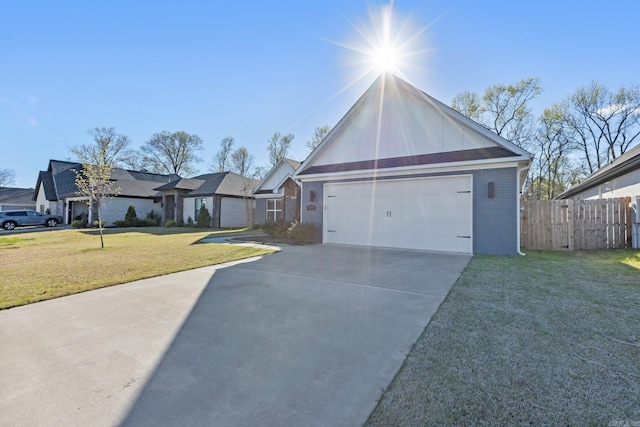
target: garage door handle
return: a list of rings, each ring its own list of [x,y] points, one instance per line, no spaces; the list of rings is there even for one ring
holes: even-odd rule
[[[336,232],[336,230],[327,230],[327,232]]]
[[[457,238],[466,238],[470,239],[472,237],[470,236],[462,236],[458,235]]]

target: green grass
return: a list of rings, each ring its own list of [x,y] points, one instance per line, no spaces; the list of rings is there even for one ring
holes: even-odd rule
[[[94,230],[55,230],[0,237],[0,257],[2,264],[0,271],[0,309],[16,306],[122,283],[265,254],[273,251],[236,245],[198,244],[200,240],[208,236],[220,236],[244,234],[228,230],[216,232],[200,229],[158,227],[153,228],[105,229],[105,249],[101,249],[98,232]]]
[[[474,257],[419,339],[368,421],[369,426],[480,425],[568,425],[583,426],[640,421],[640,250],[569,252],[532,251],[525,257]]]

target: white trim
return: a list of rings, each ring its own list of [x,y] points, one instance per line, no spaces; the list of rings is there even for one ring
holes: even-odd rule
[[[507,162],[502,159],[494,161],[468,161],[444,164],[424,165],[391,168],[360,170],[340,172],[322,173],[298,176],[297,178],[300,182],[341,180],[347,178],[391,177],[392,176],[423,173],[427,171],[431,173],[457,172],[474,170],[507,168],[518,167],[523,158],[507,158],[511,160]]]
[[[275,222],[279,221],[284,214],[283,211],[283,202],[281,197],[275,197],[277,198],[272,197],[266,201],[265,212],[265,220],[269,222],[269,211],[274,213],[274,217],[273,221]],[[273,200],[275,203],[274,209],[269,209],[269,200]],[[280,204],[280,209],[277,209],[279,202]]]
[[[354,114],[366,102],[389,80],[400,89],[428,104],[440,112],[443,118],[448,118],[465,126],[485,137],[498,146],[503,147],[515,153],[520,160],[530,162],[532,157],[530,153],[486,128],[473,120],[454,110],[450,107],[418,89],[414,86],[390,73],[382,73],[364,93],[332,129],[315,149],[309,155],[295,172],[293,176],[296,181],[304,180],[299,174],[307,169],[312,165],[315,158],[322,152],[326,151],[326,146],[332,144],[335,139],[351,121]]]
[[[287,174],[287,176],[292,176],[295,170],[291,164],[283,157],[275,164],[267,174],[259,183],[255,188],[254,192],[262,190],[262,185],[268,181],[270,177],[274,174],[276,170],[280,168],[280,165],[284,163],[291,170]],[[281,184],[273,190],[277,190]],[[266,189],[269,190],[271,189]]]
[[[282,193],[265,193],[261,194],[258,194],[254,195],[254,198],[259,199],[270,199],[278,197],[282,197],[285,195]]]

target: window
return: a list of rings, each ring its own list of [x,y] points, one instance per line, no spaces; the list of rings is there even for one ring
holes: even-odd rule
[[[43,204],[41,204],[40,207],[40,213],[44,214],[45,212],[45,208]]]
[[[266,216],[267,221],[276,221],[281,220],[282,212],[282,203],[281,199],[267,199],[267,203]]]
[[[206,209],[207,207],[206,202],[206,198],[196,198],[195,201],[195,216],[194,221],[198,221],[197,220],[199,213],[202,208]]]

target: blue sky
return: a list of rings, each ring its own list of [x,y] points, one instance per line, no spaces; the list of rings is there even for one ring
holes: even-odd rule
[[[183,130],[201,136],[206,146],[199,169],[205,173],[223,137],[234,136],[237,146],[245,145],[259,166],[267,163],[266,142],[275,131],[295,134],[290,157],[301,160],[308,154],[305,145],[317,125],[335,124],[378,75],[373,71],[342,92],[364,68],[353,64],[354,54],[332,42],[353,43],[359,39],[353,25],[368,27],[369,13],[389,2],[349,0],[245,1],[157,1],[62,2],[0,0],[0,167],[16,170],[16,187],[34,187],[39,170],[46,169],[48,159],[68,159],[70,146],[92,142],[86,130],[99,126],[112,126],[132,139],[134,148],[142,145],[154,132]],[[448,105],[457,93],[467,90],[482,92],[487,85],[515,82],[523,78],[538,76],[545,91],[534,106],[538,112],[595,79],[611,88],[639,84],[640,61],[636,28],[640,7],[636,1],[486,1],[396,0],[392,9],[401,22],[410,22],[416,30],[427,27],[418,40],[427,51],[411,60],[421,67],[406,69],[406,76],[414,85]]]

